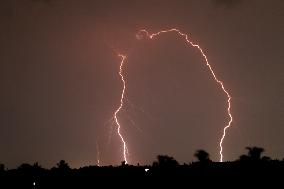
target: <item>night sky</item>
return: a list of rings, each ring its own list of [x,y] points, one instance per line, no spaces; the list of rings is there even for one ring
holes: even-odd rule
[[[110,120],[119,105],[122,85],[118,72],[121,59],[117,56],[117,52],[127,55],[123,71],[127,84],[124,108],[119,114],[122,134],[127,142],[129,153],[128,159],[130,164],[150,164],[159,153],[174,156],[180,163],[194,161],[194,152],[198,149],[203,149],[209,152],[212,160],[219,161],[219,143],[223,127],[228,123],[226,96],[213,79],[199,51],[190,47],[174,33],[167,33],[154,40],[136,40],[135,35],[141,28],[153,32],[174,27],[188,34],[190,39],[202,47],[219,79],[223,81],[232,97],[232,112],[234,121],[225,138],[223,152],[225,161],[235,160],[244,153],[246,146],[259,146],[265,149],[265,154],[273,158],[283,159],[284,155],[284,107],[284,52],[284,1],[280,0],[181,0],[177,1],[161,0],[125,0],[121,1],[109,0],[0,0],[0,161],[10,169],[22,163],[33,163],[37,161],[45,167],[54,166],[59,160],[65,159],[73,168],[97,163],[97,143],[100,151],[100,160],[103,165],[120,164],[123,159],[121,141],[116,132],[116,125]]]

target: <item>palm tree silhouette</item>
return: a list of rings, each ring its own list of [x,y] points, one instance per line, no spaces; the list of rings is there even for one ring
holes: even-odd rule
[[[264,148],[259,147],[255,147],[256,146],[252,147],[246,147],[247,151],[248,149],[248,154],[246,155],[241,155],[240,158],[241,161],[248,161],[246,160],[253,161],[259,161],[263,158],[261,158],[263,152],[265,151]]]

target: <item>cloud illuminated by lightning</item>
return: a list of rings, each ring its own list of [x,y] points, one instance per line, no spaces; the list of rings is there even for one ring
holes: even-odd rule
[[[220,162],[224,161],[223,160],[223,156],[222,151],[223,151],[223,147],[222,145],[226,135],[226,130],[230,127],[233,120],[233,118],[231,112],[231,97],[229,93],[225,87],[222,81],[218,79],[210,64],[206,55],[202,49],[198,44],[196,44],[189,40],[189,38],[187,34],[183,33],[179,30],[175,28],[171,28],[173,29],[164,30],[160,31],[159,32],[150,34],[147,30],[144,29],[137,32],[136,37],[138,39],[142,39],[144,36],[145,33],[148,38],[152,39],[164,33],[172,32],[176,32],[179,36],[184,38],[188,44],[189,44],[193,47],[197,48],[199,50],[205,61],[206,65],[209,69],[214,79],[220,86],[224,93],[226,94],[227,98],[227,111],[229,118],[228,124],[223,128],[223,133],[219,143],[220,149],[219,153],[220,155]]]

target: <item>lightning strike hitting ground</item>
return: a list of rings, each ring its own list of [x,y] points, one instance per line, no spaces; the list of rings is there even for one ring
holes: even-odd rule
[[[220,149],[219,153],[220,155],[220,162],[224,161],[223,160],[223,156],[222,152],[223,150],[223,146],[222,148],[223,141],[226,135],[226,130],[230,127],[233,120],[233,119],[230,109],[231,111],[231,97],[229,93],[224,86],[223,82],[221,80],[217,79],[217,77],[213,70],[211,65],[210,65],[206,55],[205,54],[199,45],[195,44],[191,41],[189,39],[188,35],[175,28],[171,28],[173,29],[164,30],[160,31],[159,32],[150,34],[147,30],[144,29],[137,32],[136,37],[138,39],[142,39],[144,35],[143,36],[143,32],[148,38],[152,39],[159,36],[161,34],[171,32],[176,32],[179,36],[184,38],[188,44],[189,44],[193,47],[197,48],[199,50],[203,57],[206,63],[206,65],[209,69],[214,79],[220,86],[227,97],[227,101],[228,105],[227,111],[229,118],[228,124],[224,127],[222,136],[219,143]]]
[[[114,117],[115,121],[117,125],[117,132],[123,144],[123,154],[124,160],[126,164],[128,163],[127,158],[127,153],[128,151],[126,143],[121,133],[120,134],[120,129],[121,127],[117,117],[117,115],[122,108],[123,106],[124,97],[126,86],[126,82],[125,82],[123,74],[122,75],[123,69],[123,65],[126,58],[126,56],[121,54],[118,55],[121,59],[119,70],[119,74],[123,83],[123,89],[121,95],[120,104],[116,111],[115,110]]]
[[[96,143],[97,157],[97,166],[100,166],[100,153],[98,143],[97,141]]]

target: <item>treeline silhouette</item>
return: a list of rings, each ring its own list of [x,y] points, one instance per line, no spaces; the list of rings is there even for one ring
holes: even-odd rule
[[[180,186],[196,184],[200,185],[215,184],[233,184],[233,186],[249,184],[258,185],[269,184],[270,186],[281,183],[284,178],[284,160],[271,159],[269,156],[263,156],[264,149],[259,147],[246,147],[248,154],[241,155],[237,160],[229,162],[213,162],[210,158],[209,153],[201,149],[196,151],[194,155],[198,161],[188,163],[180,164],[173,157],[166,155],[158,155],[156,160],[150,165],[127,165],[124,161],[118,166],[101,166],[93,165],[77,168],[71,168],[65,160],[59,161],[55,166],[50,169],[44,168],[37,163],[31,164],[24,163],[15,169],[6,169],[4,164],[0,164],[0,188],[13,188],[17,187],[22,188],[45,188],[72,187],[84,188],[84,186],[97,186],[101,185],[106,186],[114,185],[119,186],[125,186],[134,182],[139,185],[133,185],[134,188],[144,186],[153,183],[160,185],[167,184],[171,184],[175,186]]]

